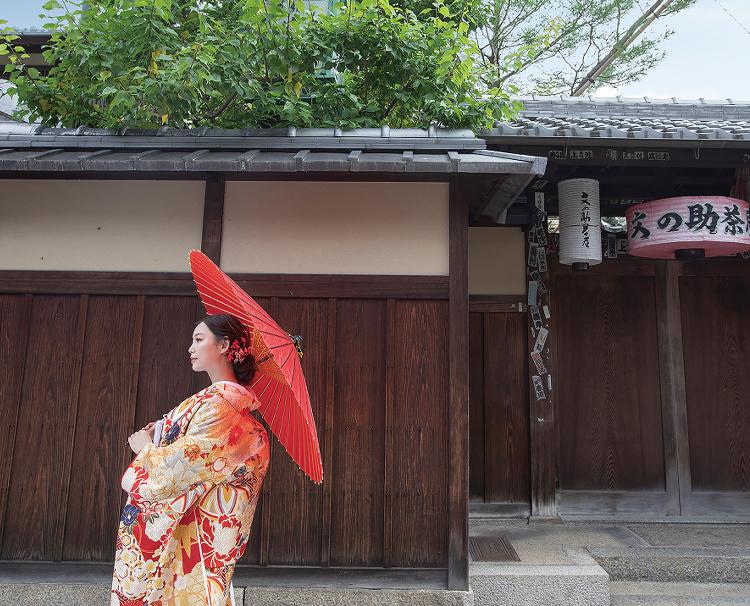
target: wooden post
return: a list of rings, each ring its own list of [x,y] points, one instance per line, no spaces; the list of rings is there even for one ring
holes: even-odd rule
[[[662,416],[664,443],[666,489],[668,497],[668,515],[684,515],[688,499],[692,491],[688,436],[686,391],[683,350],[679,286],[679,262],[670,260],[659,263],[656,271],[655,282],[661,387]]]
[[[536,519],[558,518],[556,485],[558,457],[557,438],[555,423],[555,387],[554,357],[551,353],[554,347],[553,320],[550,292],[552,286],[549,269],[550,261],[547,251],[546,220],[544,212],[544,193],[538,192],[532,195],[528,206],[538,219],[530,225],[527,234],[526,257],[529,294],[528,299],[528,348],[529,380],[531,517]],[[542,256],[547,260],[547,271],[539,271],[539,263]]]
[[[215,263],[220,264],[225,188],[225,180],[218,178],[206,179],[205,185],[203,225],[201,251]]]
[[[468,197],[460,182],[451,182],[449,188],[449,305],[448,334],[449,338],[448,471],[448,590],[469,590],[468,551],[468,537],[469,459],[468,455],[469,375],[468,357],[469,351],[468,270]]]
[[[222,239],[225,182],[222,178],[210,177],[205,182],[203,222],[201,251],[219,267]],[[209,376],[202,373],[192,373],[191,390],[195,393],[208,386],[210,381]],[[199,322],[206,314],[204,307],[196,293],[196,299],[195,322]]]

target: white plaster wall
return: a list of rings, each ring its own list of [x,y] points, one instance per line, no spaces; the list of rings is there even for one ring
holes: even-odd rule
[[[221,267],[227,272],[260,273],[426,275],[448,275],[448,183],[294,182],[235,182],[226,183]]]
[[[520,228],[480,227],[469,227],[468,246],[469,267],[468,272],[469,290],[470,294],[484,294],[525,295],[526,291],[524,234]]]
[[[191,247],[200,249],[203,215],[204,181],[147,181],[45,180],[25,179],[21,180],[0,180],[0,270],[166,271],[189,272],[188,251]]]

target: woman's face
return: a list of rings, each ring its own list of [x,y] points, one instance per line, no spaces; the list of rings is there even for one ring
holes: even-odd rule
[[[196,372],[207,371],[220,365],[222,358],[228,348],[228,339],[218,340],[205,323],[201,322],[195,328],[193,332],[192,341],[189,351],[192,370]]]

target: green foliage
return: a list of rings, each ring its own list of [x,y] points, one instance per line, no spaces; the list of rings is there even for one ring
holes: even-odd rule
[[[322,13],[301,0],[99,0],[82,10],[82,3],[64,3],[62,15],[48,18],[52,39],[43,56],[53,66],[47,76],[24,66],[24,50],[12,45],[15,35],[8,29],[0,40],[0,54],[10,58],[6,68],[21,107],[18,117],[71,127],[82,125],[102,127],[219,127],[340,126],[348,128],[380,125],[425,127],[433,122],[448,127],[480,128],[512,114],[516,106],[507,97],[512,88],[486,87],[476,66],[480,52],[471,36],[482,0],[435,1],[416,12],[412,7],[395,5],[386,0],[355,0]],[[50,0],[44,7],[47,12],[62,7],[56,0]]]
[[[674,15],[692,6],[697,0],[661,0],[657,16],[651,23],[649,9],[658,6],[654,0],[524,0],[487,0],[486,20],[479,24],[476,34],[482,53],[484,76],[488,85],[504,87],[515,83],[522,91],[543,94],[572,94],[591,74],[599,63],[615,50],[612,62],[594,80],[591,91],[604,86],[616,87],[639,79],[665,57],[660,45],[672,33],[664,29],[654,30]]]

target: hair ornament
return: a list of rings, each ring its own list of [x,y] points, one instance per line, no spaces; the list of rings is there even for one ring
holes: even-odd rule
[[[242,363],[247,356],[251,355],[251,349],[247,342],[246,336],[241,336],[239,341],[236,339],[232,341],[227,352],[227,357],[230,363]]]

